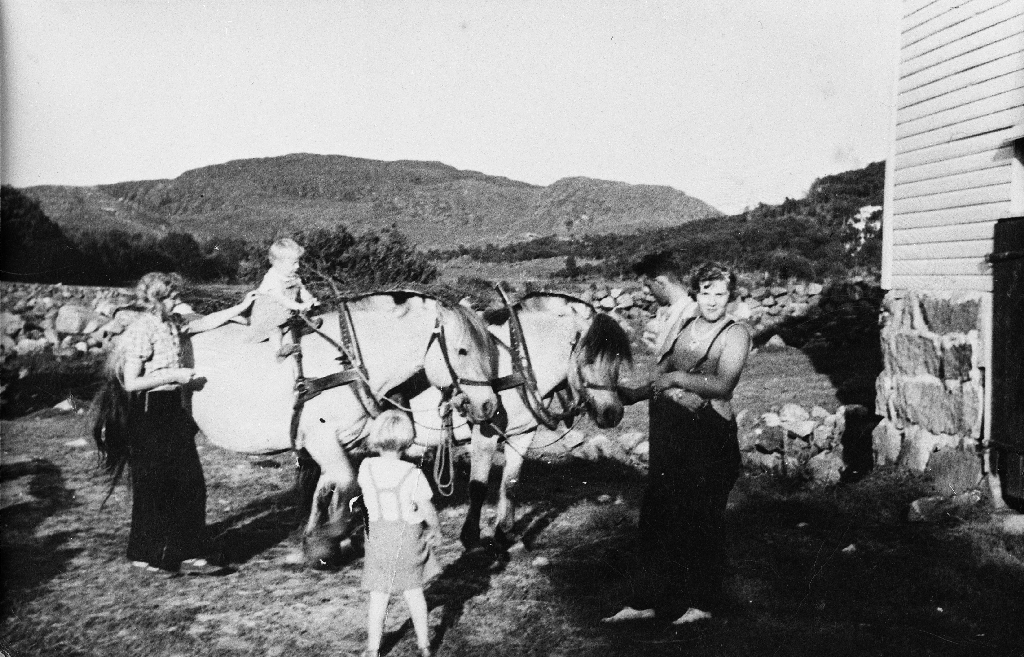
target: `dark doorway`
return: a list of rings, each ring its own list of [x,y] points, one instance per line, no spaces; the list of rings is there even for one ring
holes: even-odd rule
[[[995,470],[1000,476],[1004,500],[1018,510],[1024,509],[1024,371],[1024,261],[1024,217],[999,221],[995,227],[993,255],[989,257],[993,267],[992,403],[991,432]]]

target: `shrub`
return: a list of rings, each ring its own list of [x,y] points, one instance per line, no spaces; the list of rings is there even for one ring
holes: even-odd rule
[[[424,255],[417,252],[403,235],[393,228],[375,234],[367,233],[357,238],[341,224],[332,227],[307,230],[295,235],[295,239],[307,249],[301,265],[301,275],[307,284],[339,294],[410,284],[428,284],[438,276],[437,270]]]
[[[15,188],[4,184],[0,189],[0,231],[2,235],[0,277],[4,280],[31,282],[83,282],[83,262],[81,254],[74,244],[63,232],[59,226],[47,217],[38,203]]]

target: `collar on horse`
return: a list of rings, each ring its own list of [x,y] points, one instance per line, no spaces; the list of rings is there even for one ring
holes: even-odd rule
[[[509,320],[510,343],[508,347],[512,359],[513,375],[498,380],[503,387],[495,387],[495,391],[517,388],[520,396],[538,423],[552,430],[556,429],[559,423],[563,423],[570,428],[576,416],[583,412],[589,390],[613,390],[612,386],[591,383],[583,376],[577,351],[581,336],[580,331],[575,335],[570,348],[569,361],[581,389],[577,390],[573,384],[571,375],[555,389],[555,393],[563,408],[560,412],[553,411],[549,404],[544,403],[539,392],[535,373],[526,343],[523,330],[515,306],[511,303],[505,291],[499,284],[496,288],[509,312]]]
[[[308,378],[304,375],[301,349],[294,354],[296,365],[296,378],[295,389],[297,394],[293,409],[290,428],[290,440],[293,451],[297,445],[297,436],[302,410],[305,403],[327,390],[346,385],[352,386],[357,398],[369,416],[375,418],[381,414],[383,402],[377,398],[369,384],[369,378],[355,334],[348,303],[343,302],[338,316],[341,344],[319,329],[319,324],[315,323],[303,314],[295,314],[288,323],[294,344],[299,344],[302,335],[307,332],[316,333],[340,352],[337,359],[341,365],[341,371],[317,378]]]

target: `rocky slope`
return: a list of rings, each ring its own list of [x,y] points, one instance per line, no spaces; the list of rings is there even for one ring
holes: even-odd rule
[[[226,235],[261,238],[316,225],[343,222],[355,233],[395,226],[421,247],[521,240],[540,235],[574,235],[631,231],[638,228],[671,226],[722,214],[708,204],[673,188],[569,177],[545,187],[456,168],[437,162],[403,161],[388,162],[335,155],[295,154],[279,157],[233,161],[188,171],[174,179],[136,181],[86,187],[56,186],[30,187],[22,190],[40,203],[46,214],[68,232],[113,228],[148,233],[182,230],[203,237]]]

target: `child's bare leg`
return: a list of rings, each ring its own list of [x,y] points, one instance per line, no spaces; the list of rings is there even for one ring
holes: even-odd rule
[[[429,647],[429,634],[428,611],[424,593],[422,588],[409,589],[403,593],[404,598],[408,606],[417,638],[417,645],[421,648],[425,648]]]
[[[389,595],[383,592],[371,591],[368,608],[367,625],[367,652],[374,655],[379,649],[382,637],[384,623],[389,600]]]

